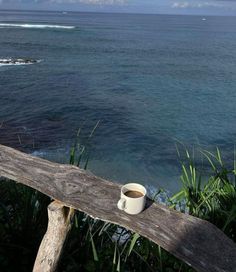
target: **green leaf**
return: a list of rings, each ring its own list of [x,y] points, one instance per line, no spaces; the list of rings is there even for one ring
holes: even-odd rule
[[[158,251],[160,266],[160,272],[164,271],[163,270],[163,265],[162,254],[162,250],[160,246],[158,244]]]
[[[97,122],[90,134],[89,137],[90,139],[92,137],[100,122],[100,120],[98,121]]]
[[[185,152],[186,150],[186,155],[189,160],[190,158],[190,156],[188,150],[186,148]]]
[[[99,261],[96,249],[94,242],[93,237],[90,231],[90,238],[92,246],[93,255],[94,259],[94,261]]]
[[[118,256],[118,260],[117,267],[116,271],[119,272],[120,272],[120,256]]]
[[[211,153],[208,151],[201,151],[201,152],[207,159],[211,165],[213,170],[216,171],[216,168],[213,162],[210,157],[211,156],[215,158],[215,156]]]
[[[70,153],[70,162],[69,163],[73,165],[74,163],[75,153],[75,149],[76,148],[72,147]]]
[[[218,148],[219,147],[216,148],[217,152],[217,159],[221,166],[223,166],[223,162],[222,161],[220,152]]]
[[[134,237],[132,238],[128,252],[128,257],[130,255],[137,240],[140,236],[138,233],[136,233],[132,236]]]
[[[116,263],[117,247],[117,242],[115,242],[115,246],[113,258],[113,265],[117,264]]]
[[[87,170],[87,168],[89,160],[89,154],[88,154],[85,162],[84,169],[85,170]]]
[[[169,200],[169,201],[173,202],[171,201],[177,200],[183,198],[184,194],[184,192],[182,189],[181,191],[172,196]]]

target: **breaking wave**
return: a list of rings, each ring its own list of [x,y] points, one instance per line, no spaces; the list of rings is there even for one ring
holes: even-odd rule
[[[8,58],[4,59],[0,59],[0,67],[2,66],[19,65],[28,65],[41,62],[41,60],[25,59],[17,59]]]
[[[58,29],[73,29],[76,27],[74,26],[55,25],[39,24],[20,24],[4,23],[0,23],[0,28],[7,28],[5,27],[14,28],[30,28],[43,29],[47,28]]]

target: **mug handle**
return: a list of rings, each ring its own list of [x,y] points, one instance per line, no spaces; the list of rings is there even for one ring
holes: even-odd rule
[[[118,201],[117,206],[120,210],[124,210],[125,208],[125,204],[126,200],[123,198],[122,198]]]

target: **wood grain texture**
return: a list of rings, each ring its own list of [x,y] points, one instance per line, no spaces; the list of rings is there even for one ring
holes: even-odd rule
[[[95,176],[74,166],[58,164],[28,155],[5,146],[0,146],[0,176],[8,178],[24,184],[33,188],[51,197],[64,203],[64,205],[82,211],[95,218],[114,223],[136,232],[159,245],[169,252],[190,265],[198,271],[217,272],[236,272],[236,244],[220,231],[217,227],[206,221],[179,212],[158,204],[152,203],[140,214],[131,216],[117,209],[117,204],[120,194],[120,185],[111,182]]]
[[[56,271],[66,238],[71,228],[71,223],[74,213],[74,209],[65,207],[63,203],[57,201],[53,201],[48,207],[48,227],[46,232],[40,245],[36,259],[34,265],[33,272],[52,272]]]

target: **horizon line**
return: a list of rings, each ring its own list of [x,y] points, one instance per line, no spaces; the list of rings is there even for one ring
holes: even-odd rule
[[[88,13],[107,14],[118,14],[137,15],[153,15],[172,16],[187,16],[210,17],[236,17],[236,15],[232,15],[210,14],[190,14],[184,13],[180,14],[170,13],[151,13],[131,12],[123,12],[117,11],[119,12],[113,11],[90,11],[74,10],[60,9],[54,10],[48,9],[50,10],[44,9],[13,9],[5,8],[1,9],[0,7],[0,12],[8,11],[9,12],[13,11],[18,12],[50,12],[61,13],[65,12],[76,13]]]

